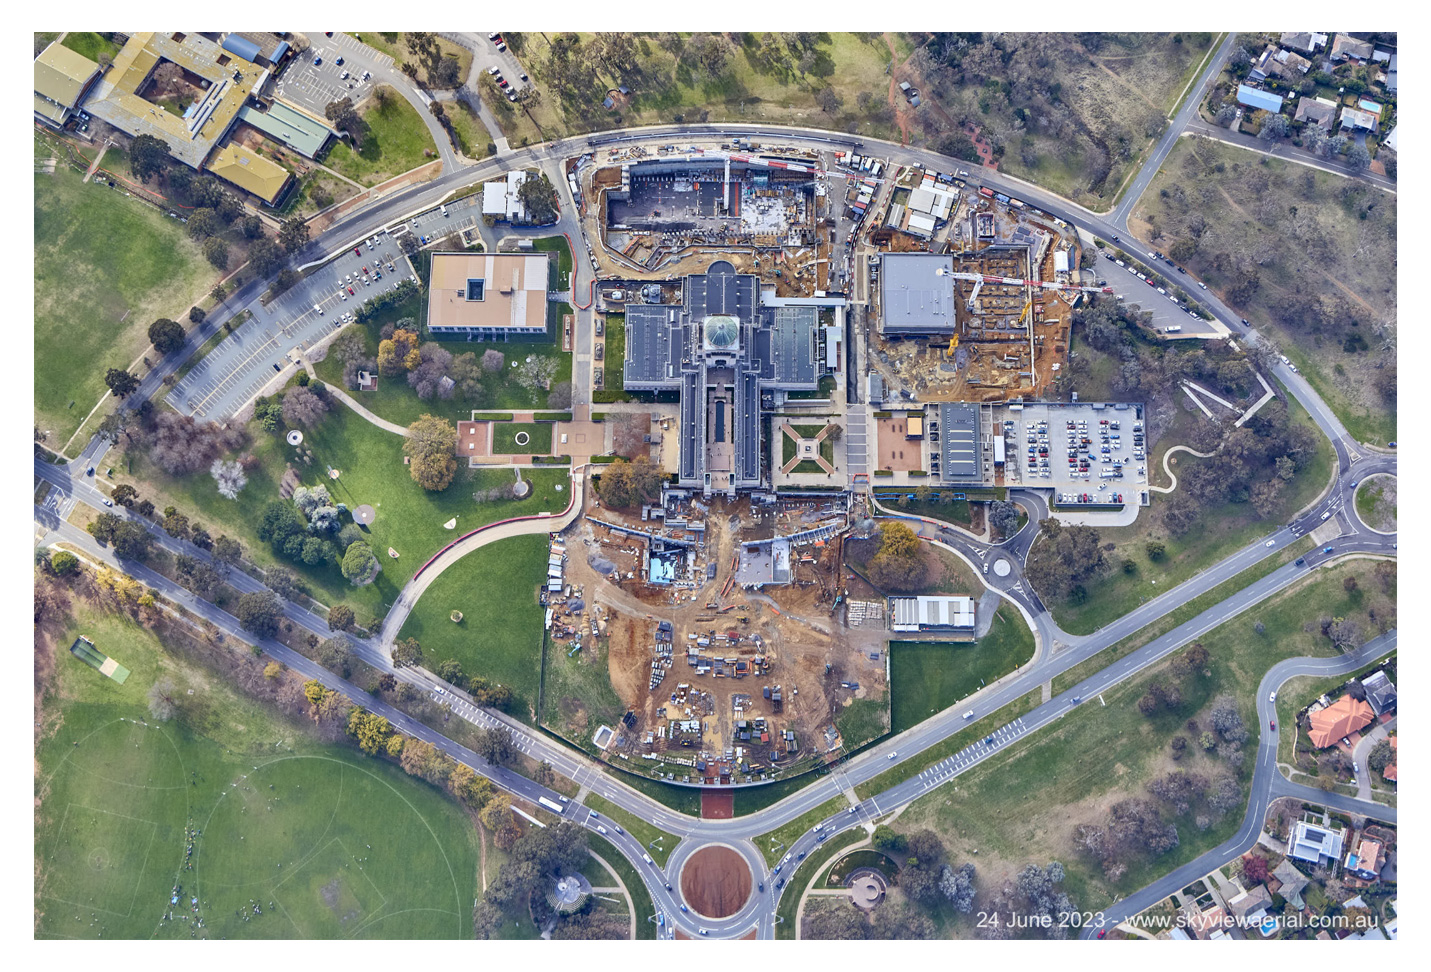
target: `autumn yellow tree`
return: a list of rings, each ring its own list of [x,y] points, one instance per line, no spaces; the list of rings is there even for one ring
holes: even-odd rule
[[[356,739],[362,751],[371,755],[385,750],[387,740],[392,732],[390,722],[384,717],[355,707],[350,714],[347,732]]]
[[[468,765],[458,763],[449,779],[449,788],[463,803],[480,811],[493,797],[494,790],[489,780],[476,774]]]
[[[452,481],[456,471],[455,455],[457,440],[456,429],[445,419],[425,414],[409,426],[403,449],[410,460],[410,473],[414,481],[427,490],[438,491],[446,488]]]

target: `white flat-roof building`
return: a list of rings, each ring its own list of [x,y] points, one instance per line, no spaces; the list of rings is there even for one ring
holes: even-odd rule
[[[896,632],[915,632],[937,629],[973,629],[975,625],[975,607],[973,599],[967,596],[936,595],[936,596],[899,597],[891,599],[891,629]]]

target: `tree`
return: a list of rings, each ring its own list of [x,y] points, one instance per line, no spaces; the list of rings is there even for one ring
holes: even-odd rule
[[[415,638],[410,637],[405,639],[400,639],[395,642],[391,652],[391,656],[394,667],[420,666],[423,661],[423,654],[419,644]]]
[[[111,497],[116,504],[127,508],[133,506],[139,494],[133,486],[126,484],[119,484],[112,490]]]
[[[491,797],[486,803],[479,815],[480,822],[489,830],[496,832],[512,824],[512,818],[511,799],[506,793],[498,793]]]
[[[241,428],[234,426],[226,428],[214,422],[199,422],[192,417],[173,412],[163,412],[154,420],[154,429],[150,437],[150,459],[171,475],[183,476],[208,468],[216,457],[243,444],[244,434]]]
[[[1225,741],[1236,743],[1245,742],[1250,735],[1237,709],[1235,697],[1224,693],[1214,700],[1214,706],[1211,716],[1212,727]]]
[[[78,558],[72,553],[61,549],[53,555],[50,561],[50,568],[58,576],[69,576],[78,572],[80,565]]]
[[[328,617],[328,626],[330,631],[350,631],[355,623],[355,614],[351,607],[343,604],[338,604],[330,607]]]
[[[443,56],[437,63],[436,67],[430,74],[430,80],[435,87],[452,88],[459,84],[461,76],[461,63],[453,56]]]
[[[418,336],[414,330],[399,328],[394,331],[391,337],[380,341],[377,361],[380,374],[387,376],[394,376],[402,374],[418,366],[421,360],[418,344]]]
[[[346,636],[339,634],[321,641],[314,650],[315,660],[326,668],[339,674],[346,678],[350,675],[354,657],[352,644]]]
[[[190,525],[188,517],[169,506],[165,512],[163,527],[168,534],[179,539],[187,539],[190,532]]]
[[[558,200],[556,190],[545,174],[539,172],[534,174],[530,173],[518,189],[518,197],[523,206],[529,223],[535,225],[544,225],[556,222],[558,217]]]
[[[216,561],[226,565],[236,564],[242,557],[242,547],[240,542],[222,535],[214,540],[213,555]]]
[[[115,528],[112,541],[114,552],[118,557],[131,560],[142,561],[147,559],[152,549],[154,539],[140,523],[132,521],[125,521]]]
[[[1277,141],[1285,138],[1288,132],[1288,121],[1285,115],[1274,113],[1267,116],[1264,120],[1258,135],[1259,139],[1270,141]]]
[[[425,414],[410,426],[402,449],[410,459],[410,473],[414,481],[428,491],[439,491],[451,484],[456,472],[455,454],[457,438],[456,429],[445,419]]]
[[[271,638],[277,634],[279,623],[283,616],[282,604],[277,596],[271,591],[246,592],[239,599],[235,613],[244,629],[264,639]]]
[[[105,382],[115,397],[124,398],[139,387],[140,379],[135,375],[123,369],[109,368],[105,376]]]
[[[653,502],[659,495],[663,472],[642,455],[633,462],[619,461],[606,466],[598,484],[598,492],[603,503],[614,508],[623,509],[630,508],[642,502]]]
[[[1267,863],[1267,859],[1255,854],[1250,854],[1241,859],[1242,864],[1241,869],[1244,880],[1249,886],[1267,882],[1270,875]]]
[[[282,414],[285,421],[291,425],[300,425],[308,428],[316,425],[328,411],[328,403],[309,387],[295,386],[285,393],[282,404]]]
[[[488,349],[482,354],[481,362],[483,370],[489,373],[496,373],[501,371],[505,363],[505,355],[501,351],[494,349]]]
[[[149,339],[157,351],[165,355],[171,354],[182,349],[185,343],[185,332],[183,326],[174,321],[166,318],[160,318],[150,325],[148,332]]]
[[[511,731],[501,724],[491,727],[477,728],[473,750],[493,766],[505,765],[514,757],[516,750]]]
[[[552,765],[544,759],[537,767],[533,775],[533,780],[540,785],[549,787],[555,781],[556,775]]]
[[[162,722],[167,722],[175,716],[178,710],[179,702],[179,694],[172,679],[166,676],[153,683],[147,694],[149,711],[152,718]]]
[[[439,664],[436,671],[437,677],[451,684],[460,685],[463,681],[464,675],[460,662],[456,659],[448,658]]]
[[[966,914],[972,911],[976,890],[973,883],[975,868],[970,862],[957,869],[945,865],[941,873],[939,889],[958,912]]]
[[[1230,127],[1233,122],[1236,118],[1236,108],[1231,104],[1224,104],[1218,108],[1215,117],[1216,123],[1225,127]]]
[[[879,824],[875,829],[872,835],[872,846],[877,850],[897,857],[904,854],[908,849],[908,841],[903,835],[896,832],[886,824]]]
[[[191,238],[197,242],[214,236],[222,232],[224,227],[215,210],[209,207],[198,207],[187,218],[186,229]]]
[[[1368,766],[1371,771],[1382,775],[1387,767],[1397,763],[1397,752],[1388,739],[1383,739],[1375,744],[1368,756]]]
[[[293,254],[300,250],[307,245],[310,239],[310,232],[307,224],[301,217],[292,217],[281,224],[278,234],[278,241],[288,253]]]
[[[229,252],[227,245],[221,238],[214,236],[203,241],[201,251],[206,259],[216,268],[222,270],[227,269]]]
[[[367,132],[367,126],[353,105],[351,98],[345,97],[329,103],[325,107],[325,116],[335,127],[349,135],[355,145],[360,145]]]
[[[225,498],[236,501],[238,495],[247,484],[247,479],[241,464],[235,460],[216,459],[210,466],[210,473],[216,483],[219,494]]]
[[[1006,538],[1011,537],[1017,528],[1020,511],[1016,504],[1001,500],[994,500],[989,507],[989,520],[994,529],[1002,536]]]
[[[254,241],[250,246],[248,252],[249,265],[257,276],[263,278],[274,274],[284,263],[286,258],[282,249],[271,239],[265,237]]]
[[[381,569],[381,565],[367,542],[359,541],[348,546],[341,563],[341,570],[345,578],[355,587],[365,586],[373,582]]]
[[[147,182],[150,177],[162,173],[169,165],[169,152],[167,144],[162,140],[152,135],[142,134],[132,139],[129,150],[129,165],[131,174],[141,182]]]
[[[356,739],[361,750],[371,756],[386,750],[386,744],[392,733],[392,726],[385,717],[371,713],[359,708],[354,708],[350,715],[347,730],[348,734]]]
[[[1026,574],[1037,589],[1047,597],[1067,597],[1082,586],[1083,582],[1105,572],[1108,566],[1098,531],[1085,525],[1065,526],[1051,517],[1040,522],[1041,539],[1030,551]]]
[[[551,409],[566,409],[571,407],[572,401],[572,386],[570,382],[560,382],[553,386],[547,397],[547,407]]]
[[[479,811],[491,800],[495,792],[490,781],[480,776],[469,766],[459,763],[455,767],[448,781],[449,790],[461,801],[468,806]]]

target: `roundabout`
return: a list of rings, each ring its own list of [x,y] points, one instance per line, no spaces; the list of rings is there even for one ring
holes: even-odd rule
[[[739,913],[750,898],[753,883],[750,865],[735,849],[721,844],[710,844],[696,851],[682,864],[679,874],[681,897],[697,915],[717,920],[728,918]]]

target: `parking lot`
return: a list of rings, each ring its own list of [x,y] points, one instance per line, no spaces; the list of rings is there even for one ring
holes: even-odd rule
[[[1136,267],[1118,266],[1112,255],[1100,249],[1097,273],[1126,303],[1138,305],[1142,310],[1153,313],[1152,325],[1157,331],[1170,337],[1211,337],[1222,333],[1213,322],[1188,313],[1188,305],[1175,302],[1169,295],[1161,293],[1135,274],[1146,271]],[[1155,268],[1160,275],[1177,282],[1181,289],[1188,293],[1197,288],[1197,281],[1178,271],[1174,265],[1163,263]],[[1166,331],[1170,327],[1178,327],[1179,331]]]
[[[373,86],[393,64],[392,58],[362,44],[350,36],[336,32],[329,38],[319,32],[308,35],[313,41],[312,48],[295,59],[278,79],[276,93],[285,100],[298,105],[322,118],[329,103],[348,95],[356,104],[369,94]],[[365,81],[362,76],[369,71],[373,76]],[[321,56],[322,64],[314,63]],[[343,79],[344,71],[350,75]]]
[[[372,246],[366,241],[356,248],[352,248],[308,276],[265,307],[256,302],[250,308],[255,315],[194,366],[165,398],[170,405],[199,419],[222,420],[245,405],[290,362],[290,352],[303,350],[342,327],[361,303],[409,277],[413,269],[393,237],[383,233]]]
[[[994,433],[1005,436],[1005,484],[1053,489],[1058,505],[1138,503],[1146,484],[1146,445],[1141,405],[1116,406],[1089,403],[1067,404],[1026,404],[1022,408],[998,407],[994,409]]]

